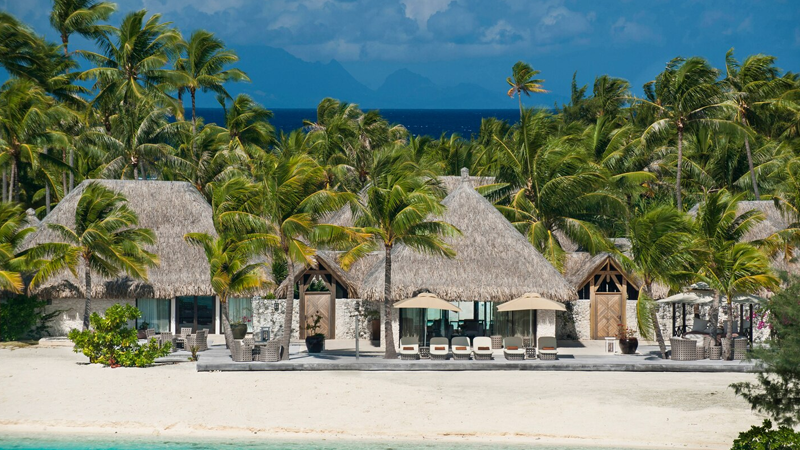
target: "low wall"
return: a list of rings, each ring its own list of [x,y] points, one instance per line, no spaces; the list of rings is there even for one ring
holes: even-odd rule
[[[49,322],[49,331],[52,336],[66,336],[70,330],[82,328],[85,305],[85,299],[57,299],[45,307],[45,312],[49,313],[57,311],[60,313]],[[96,312],[103,315],[108,308],[115,304],[129,304],[135,306],[135,300],[123,300],[93,299],[91,312]]]

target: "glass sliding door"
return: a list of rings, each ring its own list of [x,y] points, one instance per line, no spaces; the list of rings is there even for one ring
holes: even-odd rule
[[[146,322],[149,328],[154,329],[156,333],[169,332],[170,328],[169,326],[171,317],[170,310],[170,300],[166,299],[136,299],[136,307],[142,312],[142,316],[136,323],[137,327]]]
[[[252,307],[252,298],[231,298],[228,300],[229,306],[229,318],[231,322],[236,322],[241,321],[247,324],[247,331],[252,333],[253,329],[252,316],[253,316]]]
[[[209,333],[214,333],[215,327],[215,298],[212,296],[187,296],[176,298],[176,330],[179,331],[184,327],[191,327],[194,334],[199,330],[209,330]]]

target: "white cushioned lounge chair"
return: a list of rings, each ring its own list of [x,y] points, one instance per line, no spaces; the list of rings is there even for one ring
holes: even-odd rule
[[[419,350],[418,338],[415,336],[410,336],[401,338],[400,343],[400,347],[399,352],[401,360],[416,360],[420,359]]]
[[[539,358],[543,360],[554,360],[558,359],[557,341],[555,337],[549,336],[543,336],[538,339],[538,347],[537,349]]]
[[[473,339],[473,352],[475,360],[493,360],[492,342],[490,337],[482,336],[478,336]]]
[[[506,337],[503,341],[504,347],[503,351],[504,355],[507,360],[524,360],[526,352],[525,348],[523,345],[523,341],[521,337]]]
[[[435,337],[430,340],[430,356],[431,360],[446,360],[448,356],[449,352],[449,343],[447,338],[441,337]]]
[[[459,360],[469,360],[472,353],[470,342],[468,337],[465,336],[453,337],[451,344],[452,344],[452,348],[453,358]]]

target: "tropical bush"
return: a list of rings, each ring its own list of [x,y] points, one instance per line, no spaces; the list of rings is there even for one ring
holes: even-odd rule
[[[14,341],[24,339],[38,339],[46,335],[50,335],[47,323],[62,311],[54,311],[50,313],[45,313],[44,308],[46,301],[42,301],[32,297],[22,296],[14,296],[4,301],[0,310],[0,335],[3,341]]]
[[[782,426],[773,430],[771,421],[765,420],[761,426],[754,425],[750,430],[740,433],[738,438],[734,442],[730,450],[794,450],[800,448],[800,433],[796,432],[787,426]]]
[[[158,345],[155,339],[151,339],[147,344],[139,345],[136,330],[127,326],[128,322],[140,318],[143,313],[132,305],[115,304],[106,310],[105,316],[101,316],[95,312],[90,317],[91,329],[82,331],[74,329],[68,334],[69,339],[75,343],[74,352],[82,353],[89,358],[90,363],[104,364],[113,367],[144,367],[152,364],[156,358],[164,356],[170,353],[171,343],[166,343],[163,347]]]

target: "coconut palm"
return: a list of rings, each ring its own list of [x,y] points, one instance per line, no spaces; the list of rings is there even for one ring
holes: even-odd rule
[[[653,303],[654,297],[652,288],[654,283],[662,283],[673,287],[690,279],[694,262],[693,250],[692,223],[684,214],[671,205],[656,205],[635,215],[628,223],[626,235],[630,242],[630,251],[626,253],[617,252],[617,257],[626,269],[637,276],[642,282],[637,301],[637,326],[641,335],[646,339],[652,339],[653,331],[663,358],[666,358],[666,347],[657,316],[657,308]]]
[[[165,92],[172,87],[187,84],[186,76],[178,72],[164,68],[171,58],[177,58],[180,49],[181,35],[169,22],[161,22],[161,16],[157,13],[146,19],[147,10],[141,10],[126,14],[119,28],[110,27],[102,31],[97,37],[97,42],[100,52],[81,51],[77,52],[96,66],[82,73],[81,78],[96,80],[95,86],[99,91],[93,102],[96,105],[111,101],[120,102],[126,108],[145,99],[153,99],[163,106],[170,106],[175,114],[180,113],[180,106]]]
[[[397,146],[383,150],[376,154],[370,173],[371,179],[363,192],[362,203],[354,207],[354,224],[364,232],[371,234],[373,238],[350,248],[341,258],[342,266],[346,268],[353,264],[356,260],[370,252],[382,249],[384,253],[384,299],[383,303],[385,359],[393,359],[397,357],[393,338],[391,289],[392,283],[392,250],[399,245],[404,245],[416,251],[453,258],[456,253],[443,241],[442,236],[457,236],[460,232],[454,226],[434,219],[444,212],[445,207],[440,203],[443,193],[430,173],[423,171],[407,157],[409,153],[404,147]]]
[[[138,227],[138,215],[127,204],[127,199],[121,194],[94,182],[88,184],[82,192],[75,211],[75,221],[72,227],[54,223],[48,224],[65,242],[50,244],[53,251],[65,255],[72,255],[74,261],[67,266],[77,277],[78,261],[82,262],[85,285],[85,306],[83,318],[83,330],[88,330],[92,299],[92,276],[97,275],[107,278],[112,278],[124,273],[134,279],[147,280],[147,269],[159,264],[158,256],[146,250],[146,246],[155,245],[155,235],[151,230]]]
[[[192,113],[192,135],[196,134],[196,95],[198,90],[205,92],[211,91],[230,99],[230,96],[223,86],[228,81],[250,81],[249,77],[239,69],[226,69],[227,66],[240,60],[233,50],[226,49],[224,43],[210,32],[203,30],[194,31],[189,40],[181,43],[186,56],[177,61],[176,68],[183,76],[184,80],[177,88],[188,91],[191,99]]]
[[[238,94],[228,107],[225,97],[217,97],[225,113],[225,127],[228,133],[227,142],[230,152],[242,152],[252,158],[257,158],[263,156],[265,150],[275,142],[274,128],[268,121],[273,117],[273,113],[256,102],[250,97],[244,94]]]
[[[776,97],[792,85],[786,79],[779,77],[779,69],[774,65],[776,57],[760,54],[748,56],[741,64],[736,60],[733,54],[733,48],[726,53],[726,75],[723,82],[736,105],[734,120],[747,128],[752,122],[758,122],[758,104]],[[756,199],[760,199],[760,193],[755,171],[750,144],[750,137],[745,135],[744,141],[752,186]]]
[[[64,56],[69,56],[69,39],[72,34],[78,34],[85,37],[95,37],[104,28],[96,23],[106,20],[116,9],[116,3],[93,0],[53,0],[53,7],[50,14],[50,22],[52,27],[59,32],[63,47]]]
[[[540,71],[533,69],[529,64],[519,61],[512,66],[512,76],[507,78],[507,82],[510,87],[506,94],[512,98],[516,95],[519,101],[520,117],[522,120],[523,110],[521,95],[524,93],[527,97],[532,93],[546,93],[547,91],[543,89],[542,85],[545,80],[533,78],[539,75]]]
[[[643,142],[650,147],[656,139],[672,137],[675,132],[677,138],[676,193],[676,203],[679,209],[683,209],[681,180],[683,167],[683,156],[684,134],[689,126],[707,127],[713,129],[734,129],[738,131],[740,127],[731,126],[733,122],[721,117],[714,117],[712,113],[733,109],[733,104],[724,100],[720,87],[716,81],[719,72],[704,59],[697,56],[688,59],[676,58],[669,62],[665,70],[644,86],[646,98],[633,100],[646,106],[644,109],[653,120],[642,134]]]

